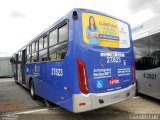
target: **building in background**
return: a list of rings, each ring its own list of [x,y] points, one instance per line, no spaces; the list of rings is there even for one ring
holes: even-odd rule
[[[0,57],[0,77],[12,77],[12,64],[10,62],[10,57]]]

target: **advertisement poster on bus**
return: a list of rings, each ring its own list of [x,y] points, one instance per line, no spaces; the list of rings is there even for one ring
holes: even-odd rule
[[[115,19],[114,19],[110,17],[104,16],[97,14],[87,13],[83,12],[85,13],[82,13],[82,21],[83,33],[84,41],[85,43],[99,46],[115,48],[128,48],[130,47],[129,30],[129,29],[127,24]]]

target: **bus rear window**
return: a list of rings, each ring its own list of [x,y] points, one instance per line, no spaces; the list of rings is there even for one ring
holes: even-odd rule
[[[88,44],[99,46],[115,48],[129,48],[130,46],[129,28],[128,25],[122,22],[107,16],[104,16],[96,14],[90,13],[84,13],[86,12],[82,13],[82,22],[83,34],[84,42]]]

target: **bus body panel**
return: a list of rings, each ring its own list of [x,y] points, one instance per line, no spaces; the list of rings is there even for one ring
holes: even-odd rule
[[[74,88],[76,89],[78,94],[74,94],[73,97],[73,111],[76,112],[81,112],[96,109],[102,107],[121,101],[125,100],[134,96],[135,95],[134,90],[135,92],[135,85],[136,84],[132,85],[132,73],[134,72],[132,68],[133,66],[132,62],[134,62],[134,57],[132,45],[133,45],[132,40],[131,42],[131,47],[126,49],[117,49],[113,51],[107,48],[103,48],[98,46],[94,46],[86,44],[83,40],[83,36],[79,34],[76,34],[76,36],[74,36],[75,40],[76,52],[75,56],[76,60],[80,59],[85,63],[88,77],[90,93],[86,95],[84,94],[76,87]],[[121,57],[121,62],[119,63],[107,63],[107,58],[100,55],[103,53],[115,53],[124,54],[124,57]],[[105,69],[107,71],[111,68],[112,73],[110,77],[94,78],[94,70],[96,73],[96,71]],[[75,31],[76,33],[82,33],[82,23],[81,18],[76,21],[75,22],[75,27],[77,28]],[[127,69],[125,68],[129,69],[130,73],[128,76],[123,76],[119,77],[117,73],[118,68],[119,69]],[[115,85],[111,85],[108,83],[110,78],[111,79],[117,78],[120,79],[120,83]],[[103,85],[102,86],[104,87],[99,88],[98,89],[97,84],[99,80],[102,81]],[[105,102],[102,105],[99,101],[101,99]],[[76,73],[78,73],[78,67],[76,67]],[[76,83],[76,86],[80,85],[78,84],[80,83]],[[130,25],[129,27],[129,32],[130,30]],[[130,40],[131,38],[131,33],[130,35]],[[78,78],[78,77],[76,79],[77,82]],[[115,100],[110,100],[113,99]]]
[[[118,102],[126,100],[132,98],[135,93],[133,93],[135,90],[135,85],[136,84],[132,85],[126,88],[116,91],[101,93],[91,93],[87,95],[81,94],[74,94],[73,97],[73,112],[77,113],[78,112],[82,112],[96,109],[104,107]],[[78,105],[81,103],[85,103],[85,105],[83,106]],[[101,102],[100,104],[100,100],[103,100],[102,104]]]
[[[90,88],[90,92],[93,93],[97,93],[111,91],[122,89],[131,85],[132,83],[132,62],[134,61],[134,57],[132,45],[133,45],[131,37],[131,34],[129,34],[130,38],[130,42],[131,46],[130,48],[122,49],[117,49],[113,51],[108,49],[109,48],[103,48],[99,46],[95,46],[84,43],[83,36],[84,35],[78,34],[77,34],[75,40],[76,38],[75,44],[77,45],[76,50],[76,55],[75,55],[77,59],[79,58],[83,60],[86,65],[88,76]],[[120,61],[121,62],[117,61],[119,63],[106,63],[111,61],[110,60],[110,59],[105,56],[106,57],[101,56],[102,53],[117,53],[125,55],[123,56],[125,57],[120,57]],[[102,76],[98,76],[102,78],[97,78],[94,75],[98,69],[101,70],[105,69],[107,71],[110,71],[111,68],[111,75],[107,75],[111,77],[108,77]],[[123,76],[119,77],[117,71],[119,69],[127,69],[130,71],[128,76]],[[79,19],[75,22],[79,22],[79,24],[75,27],[77,27],[77,31],[75,32],[80,33],[82,33],[82,13],[80,13],[80,19]],[[120,84],[118,84],[111,86],[109,84],[109,79],[113,79],[111,78],[117,78],[120,80]],[[103,81],[101,82],[105,84],[104,85],[103,88],[98,89],[96,86],[97,80]],[[111,88],[116,88],[113,90],[111,90]],[[129,28],[129,32],[130,30],[130,26],[128,26]],[[108,73],[110,72],[106,72]]]
[[[27,77],[27,79],[32,78],[33,82],[34,80],[35,91],[37,95],[48,100],[49,101],[61,106],[70,110],[71,112],[72,110],[72,96],[73,88],[70,83],[72,83],[72,79],[67,76],[72,72],[68,71],[70,69],[65,69],[68,67],[63,65],[65,64],[62,62],[44,62],[42,63],[38,63],[30,64],[26,65],[27,69],[29,69],[30,67],[30,72],[31,70],[33,74],[29,74],[25,77]],[[54,76],[54,68],[59,69],[63,69],[63,76]],[[67,88],[71,89],[68,91],[65,89]],[[27,72],[28,74],[29,72],[29,71]],[[26,83],[29,84],[29,82]],[[28,84],[27,86],[29,86]]]
[[[37,95],[64,108],[69,109],[67,110],[72,111],[73,107],[72,106],[72,96],[74,89],[74,74],[71,74],[74,72],[73,57],[72,49],[74,48],[72,46],[73,42],[72,31],[74,31],[72,27],[73,25],[71,17],[66,18],[71,22],[68,23],[69,27],[69,36],[67,47],[68,45],[67,53],[65,59],[61,61],[54,61],[40,62],[36,63],[26,64],[26,68],[30,71],[28,71],[26,76],[27,78],[27,85],[29,89],[29,78],[32,78],[34,82],[35,86],[35,90]]]
[[[159,91],[160,87],[160,82],[159,84],[160,77],[159,68],[151,70],[147,70],[141,71],[142,70],[137,70],[136,73],[138,88],[138,92],[148,95],[149,95],[155,98],[159,99],[160,97],[160,89]],[[156,77],[155,79],[151,79],[155,77]]]
[[[133,58],[129,56],[125,57],[121,57],[121,63],[107,63],[111,59],[104,57],[102,57],[100,56],[101,52],[97,52],[92,50],[85,50],[87,51],[79,52],[78,53],[83,53],[83,55],[82,54],[77,54],[80,56],[76,58],[78,58],[82,59],[86,65],[87,73],[88,73],[88,77],[90,88],[90,92],[93,93],[97,93],[113,91],[120,89],[122,89],[130,86],[131,84],[132,86],[132,61],[134,60]],[[124,69],[124,71],[128,71],[127,76],[118,76],[118,75],[117,71],[121,69]],[[110,86],[109,80],[113,79],[116,78],[119,80],[119,84],[111,85]],[[102,82],[102,88],[100,85],[98,88],[98,81]],[[108,52],[113,52],[111,51],[105,51]],[[96,60],[95,58],[94,56],[96,56]],[[116,53],[115,50],[114,52]],[[132,53],[127,53],[130,54]],[[88,56],[86,57],[84,56]]]

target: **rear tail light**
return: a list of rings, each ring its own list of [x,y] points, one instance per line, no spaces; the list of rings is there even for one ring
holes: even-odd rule
[[[135,82],[135,61],[133,59],[132,64],[132,84],[136,83]]]
[[[87,75],[86,66],[84,62],[82,60],[78,59],[77,60],[78,69],[78,73],[79,87],[81,92],[85,94],[88,94],[89,92],[88,75],[87,77]]]

